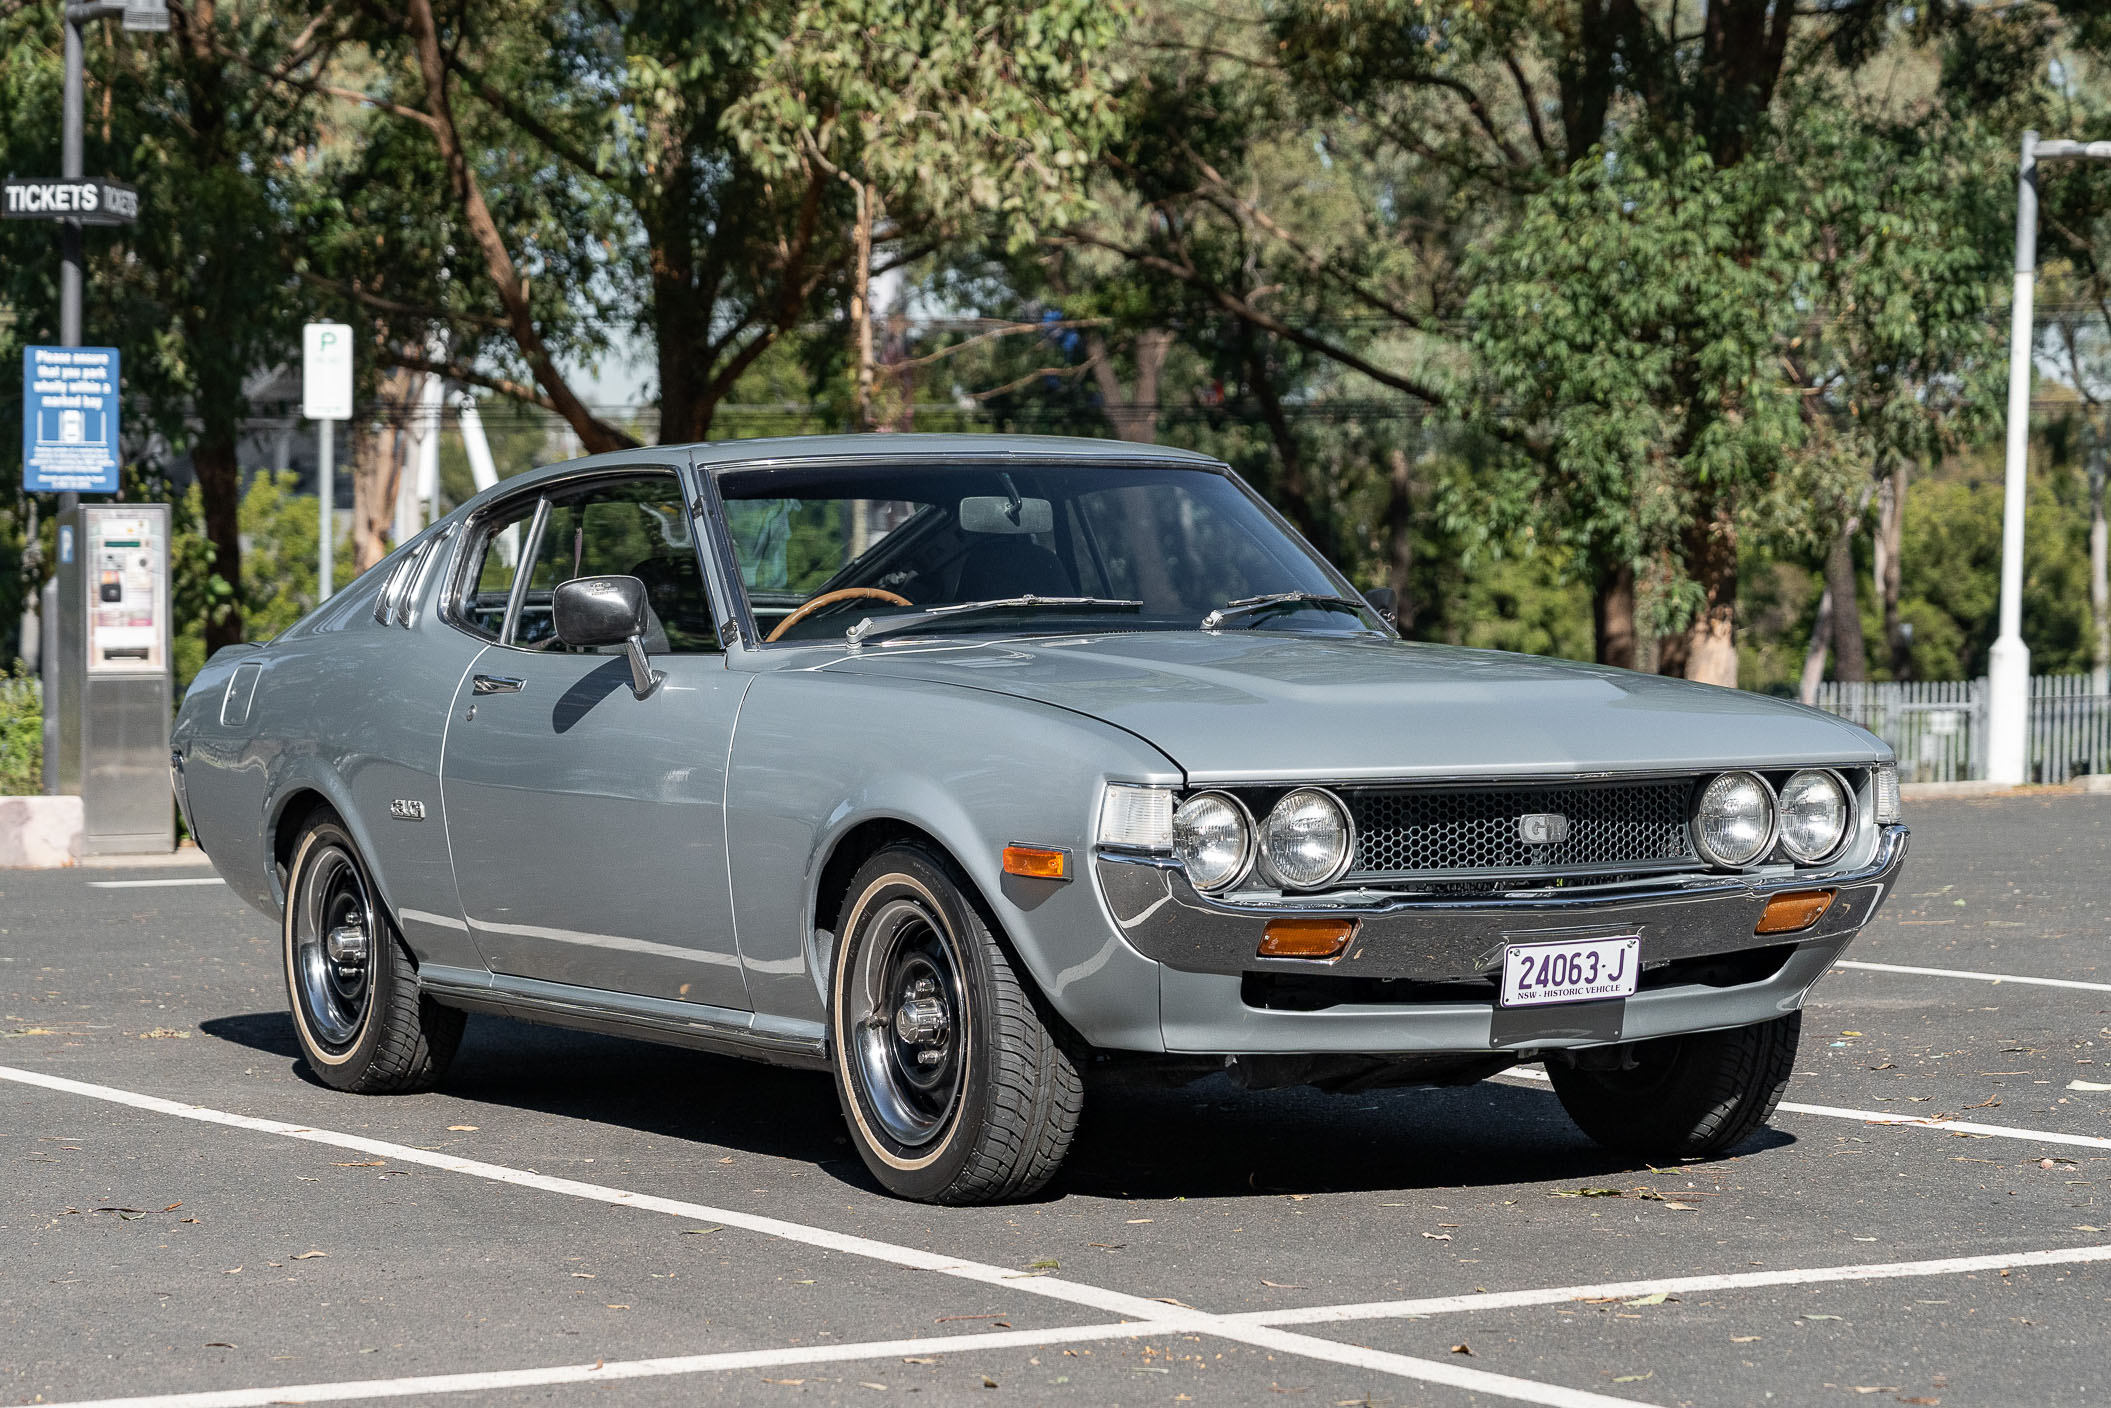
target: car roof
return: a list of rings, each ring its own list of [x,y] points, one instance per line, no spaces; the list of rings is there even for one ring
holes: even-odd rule
[[[1101,438],[1002,434],[868,433],[746,439],[637,447],[546,465],[508,478],[473,497],[463,508],[479,504],[489,497],[583,470],[631,468],[640,466],[693,464],[704,471],[830,459],[913,458],[983,462],[1006,459],[1105,463],[1110,460],[1222,469],[1222,462],[1210,456],[1174,447]]]

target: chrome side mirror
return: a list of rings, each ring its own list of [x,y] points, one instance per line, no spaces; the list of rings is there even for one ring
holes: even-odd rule
[[[1397,626],[1397,593],[1392,587],[1378,587],[1362,592],[1363,597],[1388,624]]]
[[[640,700],[652,694],[665,675],[650,668],[643,642],[651,621],[644,583],[632,575],[572,579],[557,586],[552,597],[553,626],[558,639],[567,646],[584,649],[623,645],[628,658],[634,695]]]

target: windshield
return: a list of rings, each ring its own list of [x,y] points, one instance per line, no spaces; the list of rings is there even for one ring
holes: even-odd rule
[[[1298,595],[1265,612],[1237,611],[1210,624],[1229,630],[1361,633],[1383,630],[1374,612],[1327,605],[1353,593],[1344,581],[1289,534],[1235,481],[1212,470],[1121,465],[941,465],[898,463],[731,470],[717,479],[743,583],[759,630],[766,640],[838,640],[869,619],[868,634],[1073,634],[1085,631],[1195,630],[1231,603],[1284,594]],[[980,602],[987,610],[938,611]]]

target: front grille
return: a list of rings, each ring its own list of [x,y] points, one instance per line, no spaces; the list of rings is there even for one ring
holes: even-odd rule
[[[1687,829],[1687,807],[1691,784],[1686,778],[1625,783],[1399,790],[1352,789],[1341,793],[1358,827],[1357,853],[1348,879],[1375,879],[1498,872],[1553,874],[1641,868],[1646,871],[1700,864]],[[1527,844],[1520,835],[1519,818],[1531,814],[1555,814],[1567,819],[1568,837],[1558,843]]]

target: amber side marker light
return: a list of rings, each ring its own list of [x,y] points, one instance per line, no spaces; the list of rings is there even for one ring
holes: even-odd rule
[[[1019,846],[1006,846],[1003,852],[1003,869],[1005,873],[1031,878],[1062,881],[1068,879],[1068,853],[1062,849]]]
[[[1257,950],[1258,957],[1278,958],[1331,959],[1344,952],[1355,930],[1355,921],[1318,919],[1278,919],[1268,922]]]
[[[1761,935],[1802,931],[1816,924],[1828,910],[1836,894],[1833,890],[1783,892],[1770,899],[1753,932]]]

